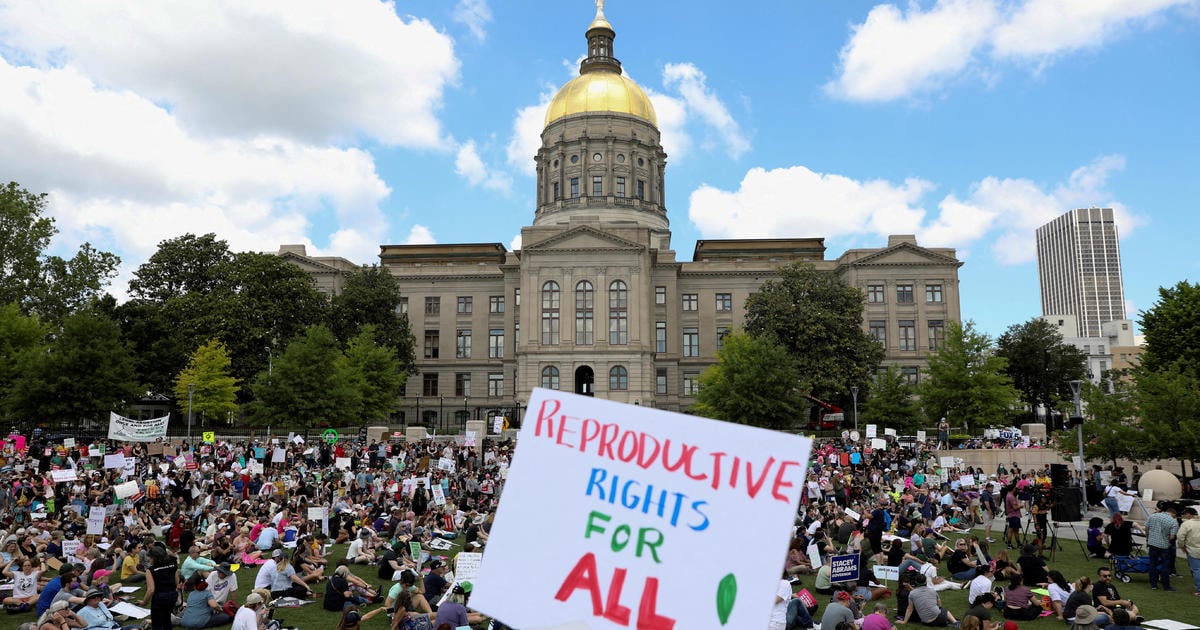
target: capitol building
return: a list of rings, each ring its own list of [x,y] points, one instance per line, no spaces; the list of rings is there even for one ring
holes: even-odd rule
[[[416,374],[409,377],[398,421],[458,431],[466,420],[519,412],[535,386],[672,410],[685,410],[693,403],[700,374],[715,361],[725,335],[742,325],[746,300],[783,265],[802,260],[863,291],[864,329],[886,346],[885,365],[896,365],[915,383],[929,353],[941,342],[947,323],[960,320],[958,261],[954,249],[921,247],[914,235],[892,235],[884,248],[851,250],[827,259],[823,237],[700,240],[686,261],[673,249],[665,191],[669,172],[653,105],[643,90],[623,74],[614,50],[615,30],[600,10],[586,30],[587,55],[580,64],[579,75],[560,88],[547,110],[536,161],[536,204],[531,224],[521,228],[521,250],[509,251],[501,242],[381,246],[378,264],[390,271],[399,283],[415,340]],[[345,259],[307,256],[303,245],[282,245],[279,254],[312,274],[322,291],[335,292],[357,265]]]

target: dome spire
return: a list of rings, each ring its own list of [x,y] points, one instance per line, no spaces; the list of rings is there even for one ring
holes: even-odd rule
[[[580,63],[580,74],[598,71],[621,73],[621,64],[613,55],[613,41],[615,37],[615,32],[605,16],[604,11],[605,0],[595,0],[596,8],[596,15],[586,31],[586,35],[588,42],[588,56]]]

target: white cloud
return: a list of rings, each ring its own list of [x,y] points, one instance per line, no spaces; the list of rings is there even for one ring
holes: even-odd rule
[[[522,235],[518,233],[509,243],[509,251],[519,251],[521,248],[523,243],[523,239]]]
[[[508,175],[502,172],[491,172],[480,157],[474,140],[470,140],[459,146],[455,161],[455,169],[457,174],[467,179],[471,186],[477,187],[482,186],[486,188],[506,193],[511,191],[512,181]]]
[[[459,65],[451,39],[424,19],[397,17],[393,3],[374,0],[263,2],[217,0],[201,3],[144,3],[110,0],[80,3],[69,0],[15,0],[0,4],[3,46],[38,67],[72,67],[106,88],[130,90],[168,109],[190,133],[243,138],[276,135],[311,143],[350,140],[364,135],[390,145],[441,148],[442,135],[437,115],[444,88],[458,79]]]
[[[453,16],[454,21],[465,25],[475,39],[481,42],[486,39],[486,27],[492,20],[492,15],[487,0],[459,0],[454,9]]]
[[[905,10],[892,3],[873,6],[863,23],[853,26],[853,33],[839,54],[838,76],[824,87],[829,95],[852,101],[890,101],[938,90],[947,82],[966,73],[993,78],[998,64],[1015,59],[1036,61],[1041,68],[1055,57],[1084,47],[1098,47],[1138,23],[1150,22],[1172,7],[1195,6],[1195,0],[935,0],[931,5],[910,0]]]
[[[425,226],[416,223],[411,229],[408,235],[404,240],[403,244],[407,245],[430,244],[438,243],[430,230]]]
[[[692,63],[667,63],[663,71],[663,84],[665,88],[676,90],[689,113],[693,113],[720,138],[730,156],[736,158],[749,150],[750,144],[741,130],[739,125],[719,98],[706,84],[707,76]]]
[[[929,181],[911,178],[897,184],[882,180],[861,181],[839,175],[817,173],[803,166],[768,170],[757,168],[749,170],[736,191],[725,191],[705,184],[692,193],[689,200],[689,217],[705,238],[739,238],[870,235],[877,237],[899,233],[917,233],[923,245],[965,248],[990,239],[993,256],[1004,265],[1029,262],[1035,258],[1034,232],[1037,227],[1074,208],[1096,206],[1115,208],[1121,237],[1129,235],[1142,221],[1107,192],[1108,177],[1125,166],[1121,156],[1104,156],[1072,172],[1066,181],[1048,189],[1028,179],[986,177],[973,184],[965,199],[949,193],[938,200],[936,217],[925,209],[926,198],[935,186]]]
[[[542,93],[537,104],[527,106],[518,109],[514,117],[511,139],[506,148],[507,163],[518,172],[530,176],[536,176],[536,169],[534,158],[541,147],[541,133],[544,127],[546,111],[554,95],[553,89]]]

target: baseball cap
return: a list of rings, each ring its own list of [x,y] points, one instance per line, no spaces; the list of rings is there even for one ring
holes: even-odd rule
[[[272,553],[272,558],[277,558],[282,556],[282,550],[280,549],[275,549]]]
[[[245,598],[244,602],[246,605],[261,604],[263,603],[263,598],[256,593],[251,593]]]
[[[454,589],[453,589],[455,593],[464,594],[472,593],[471,592],[473,588],[473,584],[469,581],[465,581],[455,585]]]

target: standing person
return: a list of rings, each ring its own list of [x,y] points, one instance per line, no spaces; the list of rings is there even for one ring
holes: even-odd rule
[[[1159,581],[1161,581],[1163,590],[1170,592],[1177,590],[1170,586],[1171,565],[1176,545],[1175,541],[1179,526],[1175,516],[1176,509],[1159,502],[1159,511],[1147,518],[1146,525],[1147,542],[1149,553],[1149,581],[1151,590],[1157,590]]]
[[[151,630],[171,630],[171,614],[178,600],[178,586],[181,582],[177,563],[173,556],[160,546],[155,546],[150,550],[149,559],[150,565],[146,570],[147,592],[141,603],[144,608],[149,602],[151,613]]]
[[[1011,484],[1008,488],[1005,494],[1004,499],[1006,522],[1005,538],[1006,548],[1013,549],[1019,548],[1021,523],[1021,504],[1017,494],[1016,484]]]
[[[950,426],[946,417],[943,416],[937,426],[938,441],[937,450],[943,450],[949,448],[949,432]]]
[[[1200,597],[1200,519],[1197,515],[1197,510],[1192,507],[1187,507],[1182,512],[1183,523],[1177,533],[1177,542],[1180,549],[1185,554],[1193,579],[1194,596]]]

